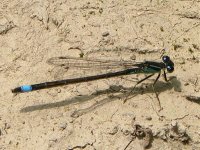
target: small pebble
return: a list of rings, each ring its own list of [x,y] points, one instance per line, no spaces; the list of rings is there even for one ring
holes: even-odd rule
[[[59,127],[63,132],[64,128],[65,130],[67,126],[67,123],[61,123]]]
[[[148,121],[152,120],[152,117],[151,116],[147,116],[146,119],[146,120],[150,120]]]
[[[110,89],[117,92],[121,90],[122,88],[122,86],[116,86],[112,85],[114,86],[110,86]]]
[[[57,142],[58,140],[58,139],[54,137],[54,138],[49,139],[50,142]]]
[[[187,81],[184,85],[184,86],[188,86],[189,84]]]
[[[10,124],[5,123],[7,124],[5,124],[5,129],[10,129],[11,128]]]
[[[125,131],[122,131],[125,136],[130,135],[132,133],[128,130],[123,130]]]
[[[89,14],[94,15],[95,15],[95,11],[89,11]]]
[[[173,127],[177,127],[177,121],[173,120],[171,123],[172,128]]]
[[[100,8],[99,11],[100,14],[104,13],[103,12],[103,8]]]
[[[103,32],[102,35],[104,37],[108,36],[109,34],[108,30],[107,32]]]
[[[112,135],[113,135],[117,133],[119,129],[118,126],[116,126],[108,133]]]
[[[160,130],[160,132],[158,136],[159,137],[164,140],[166,140],[167,139],[165,130]]]
[[[136,56],[134,55],[133,55],[129,58],[132,60],[136,60]]]
[[[186,129],[187,129],[183,124],[179,124],[179,126],[178,130],[179,134],[185,134],[186,133]]]

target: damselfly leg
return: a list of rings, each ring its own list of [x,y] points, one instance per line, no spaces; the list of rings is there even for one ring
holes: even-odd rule
[[[159,111],[163,110],[162,109],[159,97],[159,95],[155,89],[155,85],[160,77],[161,73],[159,73],[154,82],[152,86],[152,88],[155,94],[158,101],[159,107]],[[152,74],[140,80],[136,83],[134,87],[130,92],[127,97],[124,101],[124,103],[129,99],[133,97],[128,98],[134,91],[134,90],[138,84],[142,83],[143,82],[151,77],[155,75],[156,74]],[[167,78],[165,73],[165,75],[166,80]],[[166,81],[168,81],[167,79]]]
[[[133,98],[131,97],[129,98],[129,97],[134,91],[137,85],[148,79],[154,75],[155,74],[152,74],[138,81],[130,92],[129,91],[127,98],[126,96],[126,100],[125,98],[123,102],[124,104],[128,99]]]
[[[164,70],[164,75],[163,73],[165,81],[168,82],[170,81],[167,79],[166,72]]]
[[[154,84],[152,86],[154,92],[158,101],[159,107],[159,111],[163,110],[162,109],[160,101],[159,96],[156,90],[155,89],[155,85],[160,77],[160,74],[162,73],[159,73],[155,81],[154,80]]]

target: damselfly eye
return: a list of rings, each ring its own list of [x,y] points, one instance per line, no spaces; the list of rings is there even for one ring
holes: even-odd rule
[[[174,71],[174,67],[172,66],[167,66],[167,70],[170,74],[171,73]]]
[[[170,57],[168,56],[163,56],[162,59],[164,63],[168,63],[170,61]]]

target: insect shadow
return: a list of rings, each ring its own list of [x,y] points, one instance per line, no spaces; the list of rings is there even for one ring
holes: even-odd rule
[[[144,84],[146,85],[145,87],[147,88],[143,88],[144,86],[133,87],[129,87],[129,88],[119,85],[120,86],[111,86],[110,88],[103,90],[99,90],[89,95],[83,95],[74,97],[70,99],[66,99],[62,101],[51,103],[36,105],[32,106],[28,106],[24,108],[21,109],[20,112],[23,113],[31,112],[39,110],[49,109],[53,108],[66,106],[70,105],[79,104],[89,101],[103,95],[108,95],[107,97],[101,100],[89,107],[84,109],[80,109],[73,112],[71,116],[73,117],[77,117],[82,115],[86,113],[94,110],[97,108],[102,106],[107,103],[117,100],[122,100],[125,98],[126,100],[136,96],[140,94],[143,94],[154,93],[154,90],[152,88],[152,83],[148,83],[150,84]],[[162,81],[158,81],[156,84],[155,89],[157,93],[160,93],[171,89],[176,87],[181,88],[181,86],[180,81],[179,81],[175,78],[173,78],[173,82],[169,83],[164,82]]]

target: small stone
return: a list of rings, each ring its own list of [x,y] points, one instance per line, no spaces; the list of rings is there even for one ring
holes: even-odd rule
[[[105,32],[104,33],[103,31],[102,36],[105,37],[109,35],[109,32],[107,31]]]
[[[55,144],[58,140],[58,139],[54,137],[54,138],[49,139],[50,142],[55,142]]]
[[[187,81],[184,85],[184,86],[188,86],[189,84]]]
[[[167,140],[167,133],[169,133],[169,129],[163,128],[159,129],[153,131],[153,136],[159,138],[163,140]]]
[[[172,128],[173,127],[177,127],[177,121],[173,120],[171,123]]]
[[[99,11],[100,14],[104,13],[103,12],[103,8],[100,8]]]
[[[95,11],[89,11],[89,14],[94,15],[95,15]]]
[[[108,133],[112,135],[113,135],[117,133],[119,129],[118,126],[116,126]]]
[[[147,116],[146,119],[146,120],[150,120],[148,121],[152,120],[152,117],[151,116]]]
[[[133,55],[129,58],[132,60],[136,60],[136,56],[134,55]]]
[[[179,124],[178,128],[178,132],[181,134],[185,134],[186,132],[186,128],[183,124]]]
[[[5,123],[7,124],[5,124],[5,129],[10,129],[11,128],[10,124]]]
[[[61,123],[59,127],[61,129],[59,130],[63,130],[62,131],[66,129],[67,125],[67,123]]]
[[[163,131],[160,131],[159,136],[157,136],[164,140],[166,140],[167,139],[165,130],[161,130]]]
[[[128,130],[121,131],[124,133],[122,134],[126,136],[131,134],[132,133]]]
[[[117,86],[114,85],[110,86],[110,89],[114,91],[119,92],[122,88],[122,86]]]

